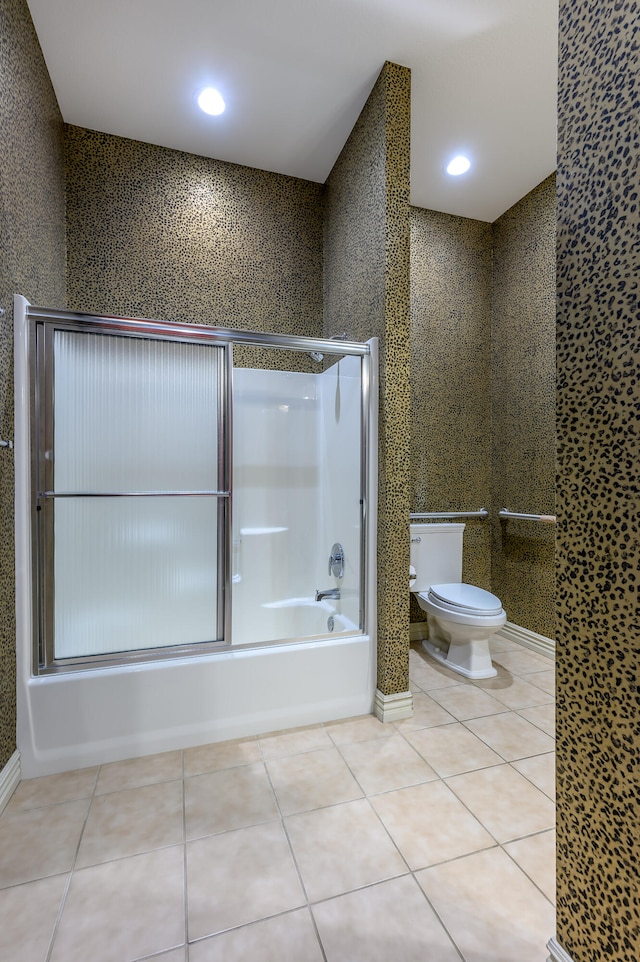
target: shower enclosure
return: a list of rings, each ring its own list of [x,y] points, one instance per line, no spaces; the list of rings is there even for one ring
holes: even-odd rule
[[[16,297],[16,549],[18,634],[18,742],[25,774],[32,775],[371,711],[375,681],[375,537],[376,345],[261,334],[197,326],[94,316],[36,308]]]

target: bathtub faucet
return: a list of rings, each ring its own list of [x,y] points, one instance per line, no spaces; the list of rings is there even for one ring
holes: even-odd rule
[[[326,598],[336,600],[340,600],[340,590],[337,588],[331,588],[333,589],[316,590],[315,597],[316,602],[320,601]]]

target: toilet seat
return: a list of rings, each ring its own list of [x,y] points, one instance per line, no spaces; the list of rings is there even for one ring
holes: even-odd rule
[[[431,586],[428,593],[428,599],[434,603],[439,609],[454,613],[484,617],[495,617],[501,615],[503,611],[500,599],[491,593],[476,586],[463,583],[453,583]]]

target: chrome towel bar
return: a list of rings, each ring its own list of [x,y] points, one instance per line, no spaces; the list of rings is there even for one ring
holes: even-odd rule
[[[477,511],[443,512],[409,513],[410,520],[431,519],[471,518],[475,517],[484,519],[488,517],[489,513],[487,509],[483,508]]]
[[[504,519],[516,519],[534,521],[551,524],[556,524],[556,515],[551,515],[533,514],[514,512],[511,511],[506,508],[502,508],[498,513],[499,518]]]

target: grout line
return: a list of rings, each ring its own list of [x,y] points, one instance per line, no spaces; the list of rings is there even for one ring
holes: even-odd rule
[[[68,897],[82,840],[85,832],[93,800],[96,796],[96,790],[100,773],[102,766],[97,766],[96,775],[92,791],[90,796],[84,796],[89,799],[89,804],[87,810],[78,839],[74,855],[58,910],[49,945],[45,958],[45,962],[49,962],[51,957]]]
[[[185,752],[183,748],[181,755],[182,781],[182,812],[183,834],[183,894],[184,918],[185,958],[188,958],[189,930],[188,874],[187,851],[187,831],[186,808],[186,790],[185,767]]]

